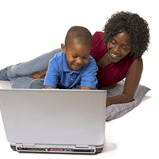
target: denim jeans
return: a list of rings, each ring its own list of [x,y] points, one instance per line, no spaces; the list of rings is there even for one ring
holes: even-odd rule
[[[43,85],[44,79],[37,79],[31,78],[28,76],[36,72],[42,71],[48,68],[48,66],[50,59],[52,59],[56,53],[63,51],[59,48],[47,53],[46,53],[38,57],[27,62],[21,63],[14,65],[10,66],[7,70],[7,74],[6,72],[7,77],[6,78],[11,81],[11,84],[12,88],[19,89],[27,89],[32,88],[36,89],[40,88],[39,89],[43,88]]]

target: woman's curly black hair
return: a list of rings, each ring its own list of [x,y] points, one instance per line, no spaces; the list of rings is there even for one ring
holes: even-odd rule
[[[104,32],[103,39],[105,43],[106,43],[110,42],[113,37],[119,33],[123,32],[127,32],[129,34],[130,38],[131,50],[129,54],[128,53],[128,57],[133,57],[134,59],[139,58],[141,57],[146,50],[148,50],[149,41],[150,37],[149,32],[149,27],[147,22],[137,14],[131,13],[132,12],[127,12],[121,11],[123,12],[118,12],[112,15],[105,25],[103,30]]]

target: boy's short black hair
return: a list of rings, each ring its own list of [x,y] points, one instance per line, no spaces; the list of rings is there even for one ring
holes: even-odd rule
[[[139,58],[141,57],[146,50],[148,50],[149,40],[150,36],[149,34],[149,30],[148,23],[142,18],[137,14],[131,13],[132,12],[127,12],[121,11],[123,12],[118,12],[112,15],[105,25],[103,30],[104,32],[103,39],[105,43],[106,43],[110,42],[113,37],[119,33],[123,32],[127,32],[129,34],[130,38],[131,50],[129,54],[128,53],[128,57]]]
[[[80,44],[88,45],[92,45],[92,35],[88,29],[84,27],[80,26],[74,26],[70,28],[67,33],[65,40],[65,45],[67,49],[68,45],[72,40],[77,39],[77,40],[79,43]]]

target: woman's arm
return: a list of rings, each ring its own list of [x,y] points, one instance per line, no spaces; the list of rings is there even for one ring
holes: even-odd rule
[[[126,79],[124,87],[123,93],[119,95],[113,97],[107,98],[107,103],[106,105],[108,106],[112,104],[126,103],[132,101],[134,97],[134,95],[139,84],[141,76],[143,69],[143,63],[142,58],[139,58],[135,60],[128,71],[126,77]]]
[[[41,71],[33,73],[34,74],[29,75],[29,77],[37,79],[42,78],[44,78],[46,74],[47,70],[48,69]]]

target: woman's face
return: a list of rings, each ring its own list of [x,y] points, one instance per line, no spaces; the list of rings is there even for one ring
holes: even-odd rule
[[[131,50],[130,42],[130,38],[128,33],[126,32],[122,32],[120,33],[119,33],[112,38],[110,42],[108,42],[108,59],[110,62],[114,62],[114,63],[118,62],[126,56],[128,55]]]

